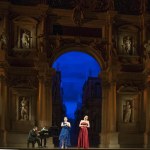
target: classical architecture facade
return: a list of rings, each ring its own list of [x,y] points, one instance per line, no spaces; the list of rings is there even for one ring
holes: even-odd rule
[[[1,0],[0,3],[0,140],[0,146],[21,147],[26,146],[27,133],[32,126],[36,124],[40,127],[45,125],[52,126],[53,119],[52,118],[53,109],[52,100],[52,78],[56,75],[56,71],[52,67],[53,62],[64,53],[72,51],[80,51],[88,54],[95,58],[103,70],[99,73],[99,77],[102,81],[101,87],[102,91],[101,118],[101,127],[99,134],[99,147],[150,147],[150,76],[150,13],[150,2],[146,0],[133,0],[129,1],[119,0],[82,0],[72,1],[62,0],[58,1],[54,0],[40,0],[34,1],[23,0],[17,1]],[[53,148],[53,143],[50,137],[48,144]]]

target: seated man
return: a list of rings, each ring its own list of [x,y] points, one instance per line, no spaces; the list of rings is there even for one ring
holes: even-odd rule
[[[40,132],[41,144],[42,147],[42,140],[44,140],[44,147],[46,147],[46,141],[47,143],[46,138],[48,138],[48,129],[47,131],[46,127],[43,127]]]
[[[38,138],[38,131],[37,130],[38,128],[35,126],[33,129],[29,131],[29,135],[28,135],[28,145],[30,141],[32,144],[33,147],[34,147],[34,145],[37,142],[38,143],[38,147],[41,147],[40,139]],[[28,146],[29,146],[29,145]]]

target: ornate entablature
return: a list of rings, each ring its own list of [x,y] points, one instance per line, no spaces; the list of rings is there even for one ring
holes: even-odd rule
[[[135,73],[133,74],[132,72],[128,73],[123,72],[121,73],[122,72],[118,73],[117,78],[117,91],[123,91],[128,90],[130,91],[131,89],[131,92],[136,92],[136,90],[139,91],[143,89],[145,85],[144,86],[145,82],[145,77],[143,73]]]
[[[35,0],[29,1],[31,0],[11,0],[11,3],[19,5],[32,5],[42,4],[40,3],[49,5],[50,8],[68,9],[72,9],[76,7],[78,4],[81,5],[84,10],[99,12],[103,12],[109,10],[115,10],[121,13],[126,14],[140,14],[143,12],[148,11],[149,13],[150,9],[150,2],[147,0],[144,1],[144,2],[140,0],[124,1],[125,0],[69,0],[71,1],[65,0],[38,0],[40,1]]]
[[[19,87],[22,88],[20,87],[29,88],[36,88],[38,84],[37,79],[35,77],[31,76],[19,76],[19,78],[17,74],[16,76],[13,76],[9,78],[10,87],[11,86],[15,87]]]
[[[62,36],[56,35],[58,36],[54,36],[49,39],[50,40],[49,44],[48,55],[50,57],[52,57],[53,54],[56,54],[54,53],[62,50],[60,49],[64,49],[67,45],[67,47],[69,46],[73,47],[71,46],[81,46],[79,45],[88,46],[90,48],[91,48],[99,53],[100,53],[103,58],[104,61],[107,61],[108,60],[107,45],[107,41],[103,40],[105,39],[99,38],[83,37],[68,37]]]
[[[71,1],[64,0],[60,1],[54,0],[48,0],[47,3],[48,4],[50,5],[48,6],[55,8],[72,9],[76,7],[77,4],[78,6],[78,4],[82,6],[84,10],[96,11],[100,12],[99,11],[103,12],[101,11],[106,11],[111,8],[111,10],[114,6],[114,1],[112,0],[107,1],[105,0],[83,0],[85,1],[81,0],[69,0]]]
[[[21,68],[13,67],[9,69],[8,78],[9,78],[8,83],[10,87],[20,88],[35,89],[37,88],[38,84],[37,76],[36,71],[31,68],[23,68],[23,67]]]
[[[118,93],[127,92],[132,93],[139,92],[139,88],[131,83],[127,83],[129,84],[124,83],[122,86],[121,84],[117,91]],[[132,85],[131,86],[131,84],[132,84]]]

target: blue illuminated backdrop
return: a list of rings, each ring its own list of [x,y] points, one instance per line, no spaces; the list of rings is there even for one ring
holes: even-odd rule
[[[63,89],[63,102],[66,107],[66,113],[68,117],[73,119],[74,117],[74,113],[77,107],[77,104],[81,104],[82,102],[82,90],[84,82],[88,79],[89,75],[91,77],[98,77],[98,75],[101,70],[100,66],[96,60],[91,56],[85,53],[76,51],[71,51],[73,52],[69,52],[65,53],[56,59],[56,60],[53,64],[53,69],[54,67],[57,71],[61,71],[61,78],[62,76],[61,82],[61,86]]]

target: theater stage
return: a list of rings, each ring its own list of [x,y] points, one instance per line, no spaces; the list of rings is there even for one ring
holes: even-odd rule
[[[57,148],[47,148],[49,147],[45,148],[37,148],[39,147],[31,148],[20,148],[18,147],[14,148],[6,147],[2,147],[4,148],[0,148],[0,150],[40,150],[38,149],[42,150],[46,149],[45,150],[60,149],[61,148],[55,147]],[[150,150],[150,148],[91,148],[93,147],[89,148],[89,149],[93,149],[106,150]],[[66,149],[78,149],[79,150],[84,148],[69,147],[69,148]]]

